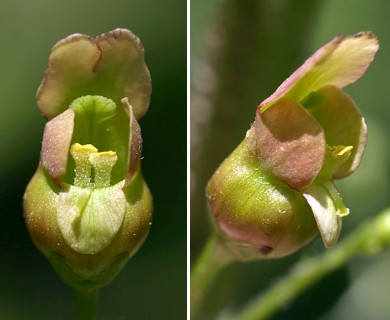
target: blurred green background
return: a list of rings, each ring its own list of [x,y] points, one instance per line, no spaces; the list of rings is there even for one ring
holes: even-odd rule
[[[325,1],[291,0],[223,0],[217,1],[199,0],[191,2],[191,254],[192,261],[198,255],[210,230],[204,195],[205,184],[219,164],[241,141],[254,118],[255,107],[273,92],[281,82],[318,48],[340,33],[346,35],[368,30],[372,31],[380,38],[380,49],[371,67],[361,79],[346,89],[361,109],[369,128],[368,146],[360,168],[355,174],[339,183],[346,204],[351,210],[351,215],[343,220],[342,238],[349,234],[360,222],[390,205],[390,154],[389,150],[390,132],[390,97],[389,93],[390,75],[390,21],[388,17],[390,2],[382,0],[329,0]],[[286,306],[274,319],[390,319],[390,251],[376,256],[355,258],[344,268],[329,276],[296,301]],[[312,244],[292,256],[277,261],[260,261],[233,265],[226,270],[214,286],[206,304],[210,319],[216,318],[217,310],[222,308],[225,315],[239,308],[252,297],[273,284],[298,260],[320,253],[324,250],[320,239],[316,239]]]
[[[127,28],[139,36],[145,48],[146,62],[151,72],[153,85],[153,92],[149,111],[141,121],[144,144],[142,165],[145,178],[154,196],[154,219],[150,234],[144,245],[117,278],[101,292],[99,319],[184,319],[186,314],[186,2],[179,0],[167,0],[163,2],[152,0],[135,1],[129,0],[86,0],[82,1],[36,0],[0,0],[0,98],[0,199],[0,319],[8,320],[21,319],[72,319],[74,310],[72,291],[62,283],[46,260],[30,241],[22,216],[22,200],[24,189],[38,165],[41,139],[45,121],[41,116],[35,101],[35,94],[44,72],[51,47],[59,40],[68,35],[77,32],[94,36],[118,27]]]

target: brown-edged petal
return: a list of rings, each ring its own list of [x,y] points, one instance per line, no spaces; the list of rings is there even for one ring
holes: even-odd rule
[[[130,146],[129,147],[128,170],[125,182],[124,187],[128,186],[139,167],[142,153],[142,139],[141,130],[139,124],[134,115],[132,106],[129,103],[127,98],[122,99],[122,104],[128,112],[130,120],[130,127],[129,134],[130,132],[129,142]]]
[[[324,131],[327,144],[331,146],[336,146],[340,145],[353,147],[349,158],[342,164],[338,168],[333,174],[334,178],[342,178],[353,172],[358,166],[360,162],[366,145],[367,135],[367,128],[364,120],[358,108],[349,96],[335,86],[327,86],[318,90],[323,96],[319,103],[309,109],[310,114],[315,117],[322,127]]]
[[[147,110],[150,101],[151,87],[150,74],[144,62],[144,50],[139,39],[128,30],[124,29],[116,29],[116,30],[103,34],[95,38],[79,34],[72,35],[58,42],[53,48],[49,57],[48,67],[43,80],[37,93],[38,104],[43,114],[50,119],[67,109],[73,100],[84,95],[99,95],[113,99],[118,106],[122,98],[127,97],[133,107],[135,116],[139,119]]]
[[[51,120],[47,123],[44,130],[41,154],[41,162],[43,166],[47,171],[56,184],[60,185],[60,181],[66,172],[67,162],[74,126],[74,121],[75,115],[73,110],[70,108]]]
[[[273,175],[293,188],[298,189],[303,188],[314,180],[322,167],[325,153],[325,139],[323,131],[317,121],[298,103],[290,99],[284,98],[277,102],[274,106],[263,113],[256,115],[255,125],[257,144],[257,150],[260,163],[266,169]]]
[[[349,84],[354,82],[362,76],[372,61],[379,47],[378,40],[371,32],[363,32],[355,35],[349,36],[343,39],[341,36],[335,38],[315,52],[308,60],[287,79],[281,85],[273,94],[259,105],[258,110],[262,112],[266,110],[282,97],[287,97],[297,101],[302,101],[309,93],[327,85],[334,85],[341,88]]]

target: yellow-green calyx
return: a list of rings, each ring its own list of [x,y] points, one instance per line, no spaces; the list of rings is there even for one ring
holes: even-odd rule
[[[369,66],[378,48],[378,41],[374,35],[368,32],[344,38],[337,37],[321,48],[298,69],[268,98],[259,105],[256,113],[255,120],[242,143],[222,164],[213,175],[207,187],[207,194],[216,231],[239,259],[268,258],[282,257],[295,251],[311,240],[319,230],[325,246],[330,248],[337,242],[341,229],[341,218],[349,214],[349,209],[344,205],[335,181],[352,173],[359,166],[366,143],[367,128],[358,108],[350,97],[340,89],[357,80]]]
[[[151,224],[152,210],[152,197],[141,173],[140,164],[142,145],[141,131],[137,120],[147,111],[151,88],[149,71],[143,61],[143,49],[138,39],[128,30],[118,29],[94,38],[77,34],[60,41],[53,49],[50,55],[48,68],[37,95],[39,107],[49,120],[46,124],[42,143],[41,160],[37,170],[26,190],[24,197],[24,210],[27,227],[36,245],[48,258],[63,280],[73,286],[104,286],[117,274],[127,261],[140,247],[146,238]]]
[[[250,147],[249,140],[245,139],[221,165],[215,172],[206,189],[215,228],[225,244],[238,259],[243,260],[258,258],[278,258],[290,254],[310,241],[317,233],[316,223],[310,208],[302,194],[276,179],[260,167],[252,153]]]

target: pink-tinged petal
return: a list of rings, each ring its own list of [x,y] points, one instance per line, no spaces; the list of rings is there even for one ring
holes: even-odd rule
[[[139,39],[128,30],[124,29],[116,29],[116,30],[103,34],[95,38],[79,34],[72,35],[58,42],[51,51],[45,76],[37,92],[37,98],[38,104],[43,114],[50,119],[67,109],[73,100],[84,95],[101,95],[113,100],[119,105],[122,98],[127,97],[134,109],[135,116],[139,119],[147,110],[150,102],[151,86],[150,74],[144,62],[144,50]]]
[[[362,76],[372,61],[379,47],[378,40],[375,35],[370,32],[364,32],[344,38],[340,36],[335,38],[318,50],[298,69],[287,79],[281,85],[273,94],[259,105],[258,110],[262,112],[266,110],[282,97],[288,97],[296,101],[301,101],[310,93],[326,85],[333,85],[341,88],[349,84],[354,82]]]
[[[125,181],[124,188],[127,187],[132,180],[137,171],[139,167],[142,153],[142,139],[141,130],[139,124],[134,115],[132,106],[129,103],[127,98],[122,100],[122,103],[129,114],[130,122],[130,127],[129,134],[130,132],[129,143],[128,172]]]
[[[136,119],[140,119],[146,112],[150,103],[151,89],[151,80],[149,71],[144,60],[144,49],[138,37],[126,29],[117,29],[96,37],[96,43],[102,51],[102,60],[96,71],[100,75],[101,83],[107,93],[107,97],[113,96],[114,101],[119,104],[123,97],[127,97],[132,107]]]
[[[347,146],[352,146],[353,148],[349,157],[335,172],[333,178],[342,178],[352,173],[359,166],[366,145],[367,137],[367,128],[364,119],[354,101],[346,94],[335,86],[327,86],[317,91],[324,96],[319,103],[309,109],[310,114],[320,123],[324,131],[327,144],[331,146],[336,146],[340,145]]]
[[[328,248],[333,246],[337,241],[339,237],[342,225],[341,216],[337,213],[337,209],[335,203],[323,185],[313,183],[302,190],[304,196],[312,209],[317,225],[323,240],[324,245]]]
[[[41,162],[43,166],[47,171],[56,184],[60,185],[60,181],[66,171],[68,157],[74,126],[74,119],[75,117],[73,109],[68,109],[48,122],[47,123],[44,130],[41,154]]]
[[[78,34],[74,34],[60,41],[53,47],[49,57],[48,66],[46,70],[44,78],[37,92],[37,99],[38,105],[41,111],[46,117],[50,119],[67,109],[71,102],[78,97],[85,95],[85,93],[79,94],[83,89],[94,77],[94,71],[101,58],[101,52],[97,47],[92,38],[85,35]]]
[[[317,176],[322,166],[324,158],[326,145],[324,133],[317,121],[298,103],[290,99],[282,98],[275,105],[264,113],[256,115],[255,125],[257,144],[257,152],[261,165],[276,177],[293,188],[298,189],[302,188],[311,183]]]

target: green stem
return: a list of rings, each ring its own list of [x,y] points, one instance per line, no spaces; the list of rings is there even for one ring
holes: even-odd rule
[[[76,320],[92,320],[96,319],[97,313],[97,305],[98,299],[99,289],[94,287],[92,288],[78,287],[74,288],[76,303]]]
[[[281,307],[295,298],[306,289],[346,263],[354,256],[363,253],[378,253],[389,247],[390,243],[390,207],[387,210],[375,218],[368,221],[355,230],[350,236],[334,248],[328,250],[325,254],[301,262],[286,276],[276,285],[247,305],[234,319],[241,320],[255,320],[268,319],[278,311]]]
[[[191,273],[191,319],[197,318],[201,319],[201,305],[204,297],[220,272],[229,264],[233,261],[232,257],[226,250],[220,242],[220,240],[215,236],[209,237],[209,240],[196,263]]]

